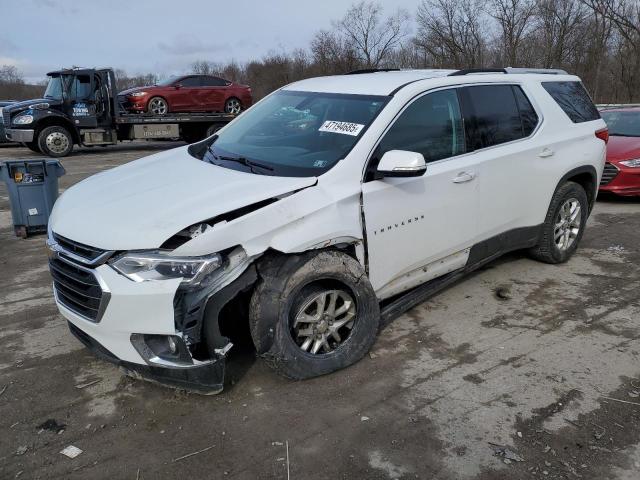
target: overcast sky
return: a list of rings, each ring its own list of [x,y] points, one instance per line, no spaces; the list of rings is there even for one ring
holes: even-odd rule
[[[260,57],[270,51],[289,51],[301,47],[306,48],[317,30],[331,28],[331,20],[340,18],[351,3],[347,0],[65,0],[0,0],[0,64],[16,65],[28,81],[40,81],[48,70],[72,66],[108,66],[125,69],[131,74],[153,72],[163,76],[187,72],[192,62],[199,59],[223,62],[234,59],[240,62]],[[385,13],[400,7],[414,14],[420,0],[384,0]]]

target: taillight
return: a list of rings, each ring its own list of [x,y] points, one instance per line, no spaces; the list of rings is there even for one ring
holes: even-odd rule
[[[595,136],[605,142],[605,144],[608,143],[609,137],[609,135],[608,128],[605,128],[598,130],[595,132]]]

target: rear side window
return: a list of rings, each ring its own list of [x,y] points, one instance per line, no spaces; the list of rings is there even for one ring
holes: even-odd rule
[[[573,81],[571,82],[542,82],[542,86],[551,96],[573,122],[578,123],[586,122],[596,120],[601,118],[599,113],[581,82]]]
[[[480,149],[516,140],[527,136],[524,131],[519,108],[511,85],[476,85],[462,88],[460,91],[465,124],[467,146],[469,151]]]
[[[225,80],[218,77],[202,77],[202,85],[205,86],[226,86],[228,82]]]
[[[523,134],[526,137],[532,134],[538,123],[539,118],[535,110],[527,97],[523,91],[519,86],[513,86],[513,92],[516,98],[522,124]]]

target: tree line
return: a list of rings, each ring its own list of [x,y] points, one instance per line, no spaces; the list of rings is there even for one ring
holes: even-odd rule
[[[258,99],[287,83],[314,76],[340,74],[359,69],[376,68],[493,68],[502,67],[559,68],[581,76],[596,103],[627,103],[640,102],[640,0],[421,0],[413,12],[401,9],[386,12],[381,4],[371,1],[362,1],[349,6],[343,17],[332,22],[330,28],[316,32],[308,46],[287,51],[273,51],[259,59],[243,62],[232,61],[224,63],[207,58],[192,63],[193,73],[215,74],[231,80],[252,86],[254,97]],[[118,69],[118,89],[155,83],[159,78],[154,74],[130,76]],[[6,97],[7,86],[18,85],[21,78],[8,80],[3,72],[9,67],[0,67],[0,97]]]

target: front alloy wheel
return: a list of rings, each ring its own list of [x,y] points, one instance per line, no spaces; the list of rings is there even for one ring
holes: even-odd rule
[[[313,354],[329,354],[341,346],[349,337],[354,325],[357,312],[355,303],[350,294],[343,290],[333,290],[321,289],[321,291],[311,293],[305,300],[295,315],[291,333],[296,344],[304,351]]]
[[[168,105],[166,101],[162,98],[158,97],[155,97],[150,100],[148,105],[148,109],[147,109],[149,113],[153,113],[155,115],[164,115],[168,113]]]
[[[242,105],[240,101],[236,98],[231,98],[226,101],[225,106],[225,112],[229,114],[233,114],[235,115],[240,113],[242,109]]]

